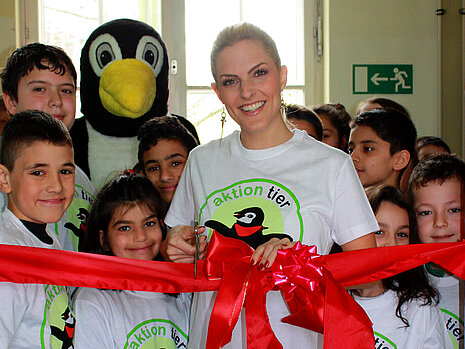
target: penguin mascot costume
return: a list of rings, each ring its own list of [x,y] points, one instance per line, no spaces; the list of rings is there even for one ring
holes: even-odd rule
[[[138,148],[137,131],[142,124],[151,118],[168,115],[168,56],[166,47],[160,35],[150,26],[142,22],[126,19],[119,19],[105,23],[93,31],[82,49],[80,66],[81,74],[80,93],[82,118],[77,119],[71,130],[76,163],[89,177],[98,189],[113,173],[132,168],[137,162],[137,152]],[[193,135],[198,138],[195,128],[187,119],[177,116]]]

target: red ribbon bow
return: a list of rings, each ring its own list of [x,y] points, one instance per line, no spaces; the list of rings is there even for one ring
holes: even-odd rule
[[[317,255],[315,246],[304,246],[298,243],[291,249],[278,251],[278,256],[272,267],[264,271],[259,271],[257,266],[250,266],[250,257],[254,250],[241,241],[214,234],[209,245],[205,270],[209,278],[222,278],[210,320],[206,349],[222,347],[231,341],[232,332],[238,320],[242,307],[246,309],[247,347],[251,349],[258,348],[283,348],[272,331],[266,311],[266,293],[271,290],[281,290],[292,314],[281,321],[311,330],[325,333],[324,348],[346,347],[375,347],[374,339],[370,320],[365,313],[323,266],[321,256]],[[346,322],[336,321],[342,318],[350,320]]]

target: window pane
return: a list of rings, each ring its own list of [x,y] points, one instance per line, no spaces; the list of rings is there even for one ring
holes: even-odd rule
[[[133,0],[128,2],[128,0],[103,0],[103,23],[116,19],[123,18],[127,18],[141,21],[153,26],[160,34],[161,26],[161,11],[160,0]]]
[[[204,144],[212,140],[220,138],[221,134],[221,119],[222,105],[215,93],[211,90],[204,89],[200,90],[190,89],[187,93],[187,118],[193,123],[197,130],[201,143]],[[300,89],[285,89],[283,92],[283,98],[286,103],[304,104],[304,91]],[[239,130],[239,126],[227,114],[227,121],[224,126],[223,137],[227,136],[235,130]]]
[[[290,85],[304,85],[305,72],[304,71],[304,46],[303,23],[303,0],[255,0],[251,1],[243,1],[243,21],[252,23],[260,27],[268,33],[276,43],[282,64],[288,66],[288,79],[287,83]]]
[[[240,21],[240,0],[186,0],[185,5],[186,51],[186,81],[188,86],[209,86],[213,80],[210,68],[210,54],[213,42],[220,31],[225,27]],[[204,18],[207,20],[198,20]],[[208,12],[208,16],[204,15]]]
[[[188,86],[208,86],[212,80],[210,68],[210,53],[213,42],[219,32],[226,26],[243,21],[248,21],[262,28],[275,40],[283,64],[287,66],[289,71],[288,84],[295,85],[304,85],[304,53],[303,30],[303,0],[251,0],[247,1],[231,0],[191,0],[185,1],[186,25],[186,81]],[[198,18],[205,18],[205,13],[209,13],[208,20],[203,21]]]
[[[188,119],[193,123],[197,130],[201,143],[204,144],[212,140],[220,138],[221,134],[221,119],[222,105],[215,93],[211,90],[188,90],[187,95],[187,111]],[[223,137],[230,134],[235,130],[239,129],[238,125],[227,115],[227,120],[224,126]]]

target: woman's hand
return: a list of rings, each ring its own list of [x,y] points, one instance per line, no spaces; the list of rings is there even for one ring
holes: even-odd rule
[[[195,234],[193,226],[175,226],[169,230],[166,238],[161,244],[160,251],[165,261],[181,263],[193,263],[195,254]],[[199,259],[204,259],[207,244],[206,240],[206,236],[202,235],[200,237]],[[198,227],[198,234],[201,234],[205,231],[205,227]]]
[[[288,249],[292,248],[295,244],[295,242],[291,242],[288,238],[279,239],[277,238],[272,238],[267,242],[257,247],[257,248],[251,257],[251,264],[254,265],[259,262],[259,269],[269,268],[273,264],[275,260],[279,249]]]

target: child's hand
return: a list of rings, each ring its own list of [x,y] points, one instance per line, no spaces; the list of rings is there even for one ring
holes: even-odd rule
[[[280,249],[288,249],[292,248],[295,244],[295,242],[291,242],[288,238],[279,239],[277,238],[272,238],[267,242],[257,247],[257,248],[251,257],[251,264],[255,266],[260,260],[259,269],[269,268],[274,262],[277,255],[277,251]]]
[[[182,263],[194,263],[195,247],[195,235],[193,226],[176,226],[169,230],[166,238],[161,245],[160,251],[163,257],[167,261]],[[202,235],[200,237],[199,259],[204,259],[207,244],[206,240],[206,236]],[[198,234],[202,234],[205,230],[205,227],[198,227]]]

